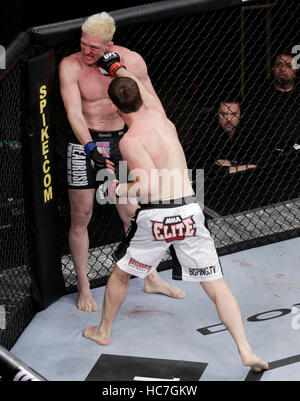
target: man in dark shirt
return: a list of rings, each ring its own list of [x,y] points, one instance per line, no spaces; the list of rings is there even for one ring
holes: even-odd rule
[[[241,109],[239,100],[227,99],[220,102],[218,108],[217,115],[211,116],[210,121],[205,132],[206,143],[203,167],[205,171],[205,206],[222,215],[234,213],[254,207],[253,203],[254,197],[250,194],[254,188],[251,183],[252,175],[256,176],[255,172],[259,158],[256,148],[256,139],[253,131],[246,129],[241,118]],[[255,183],[256,178],[252,179]]]
[[[265,176],[265,183],[261,185],[269,188],[269,200],[274,203],[295,198],[299,196],[300,191],[299,187],[300,165],[300,97],[299,86],[296,81],[296,71],[293,61],[293,57],[289,54],[282,53],[276,57],[274,65],[272,70],[273,74],[273,82],[266,87],[263,87],[260,93],[254,99],[252,110],[252,117],[256,122],[254,130],[259,133],[258,142],[258,146],[262,161],[262,166],[264,170],[262,177]]]
[[[294,145],[299,143],[300,135],[300,102],[299,85],[296,84],[296,70],[293,65],[293,59],[291,55],[285,54],[277,55],[273,69],[273,83],[266,88],[261,100],[265,106],[266,113],[266,122],[269,124],[271,133],[267,136],[271,139],[275,151],[287,153],[292,148],[296,150]]]
[[[228,172],[231,174],[257,167],[252,162],[254,156],[249,147],[250,145],[246,134],[238,128],[241,117],[240,105],[238,101],[232,100],[220,101],[218,112],[218,126],[215,133],[216,141],[216,146],[213,153],[216,158],[215,163],[219,166],[228,167]]]

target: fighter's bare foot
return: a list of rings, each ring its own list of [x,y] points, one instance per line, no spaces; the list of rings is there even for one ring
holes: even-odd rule
[[[154,278],[149,276],[145,278],[144,283],[144,292],[151,294],[152,294],[156,293],[165,295],[174,298],[181,299],[185,298],[186,294],[182,289],[176,287],[169,284],[160,278],[157,273]]]
[[[95,312],[99,310],[99,308],[97,304],[93,298],[91,292],[89,291],[85,292],[79,292],[78,297],[77,303],[77,307],[81,310],[87,312]]]
[[[106,346],[109,345],[110,341],[110,340],[109,336],[103,336],[100,332],[99,326],[92,326],[85,328],[85,330],[83,332],[84,337],[85,337],[92,340],[96,342],[100,345]]]
[[[247,352],[249,353],[241,353],[241,355],[242,363],[246,366],[250,367],[255,372],[260,372],[263,370],[268,370],[269,367],[267,362],[264,361],[253,353],[251,352]]]

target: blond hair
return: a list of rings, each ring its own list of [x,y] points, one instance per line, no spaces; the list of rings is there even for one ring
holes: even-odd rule
[[[102,13],[95,14],[87,18],[85,22],[82,25],[82,32],[92,36],[101,36],[102,40],[108,42],[112,40],[116,29],[115,22],[113,18],[106,12],[100,12]]]

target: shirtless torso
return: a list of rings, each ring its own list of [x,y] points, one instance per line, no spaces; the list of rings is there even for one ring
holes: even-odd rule
[[[67,113],[68,113],[70,123],[75,134],[80,143],[84,145],[91,140],[90,136],[88,132],[88,128],[98,131],[115,131],[124,128],[124,122],[122,118],[113,107],[107,93],[108,87],[113,77],[99,73],[99,67],[95,64],[87,64],[81,51],[65,58],[60,65],[61,91]],[[148,76],[146,64],[140,55],[121,46],[112,45],[109,50],[118,52],[123,63],[137,76],[154,96],[156,96],[150,80]]]

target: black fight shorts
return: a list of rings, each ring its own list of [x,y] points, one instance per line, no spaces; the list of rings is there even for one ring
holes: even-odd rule
[[[67,180],[68,188],[73,189],[96,189],[99,183],[96,179],[97,172],[91,166],[89,158],[85,155],[84,146],[80,144],[73,133],[70,133],[67,149]],[[93,141],[99,146],[103,148],[109,154],[110,160],[114,162],[116,178],[121,182],[127,180],[127,171],[121,172],[119,163],[123,160],[119,148],[119,141],[127,131],[127,127],[118,131],[104,132],[100,132],[89,129]],[[126,178],[122,179],[123,175]]]

